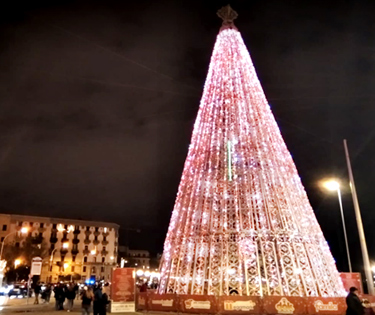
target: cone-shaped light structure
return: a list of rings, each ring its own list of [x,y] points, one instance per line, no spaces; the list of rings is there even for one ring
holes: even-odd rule
[[[158,293],[229,295],[341,296],[345,294],[335,263],[310,204],[294,163],[281,135],[265,96],[248,52],[240,34],[233,24],[237,14],[228,6],[217,12],[224,22],[216,41],[192,137],[166,239],[161,267],[161,282]]]

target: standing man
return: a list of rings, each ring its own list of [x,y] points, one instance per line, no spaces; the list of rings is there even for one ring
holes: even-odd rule
[[[361,302],[358,296],[358,289],[355,287],[351,287],[349,291],[349,293],[346,299],[347,308],[346,315],[363,315],[364,313],[364,307]]]
[[[39,295],[41,290],[41,286],[40,286],[39,282],[37,282],[34,287],[34,289],[35,299],[34,304],[39,304]]]
[[[67,311],[70,312],[73,310],[74,300],[76,296],[76,293],[74,285],[71,283],[72,284],[68,285],[66,293],[66,297],[68,301],[67,306]]]

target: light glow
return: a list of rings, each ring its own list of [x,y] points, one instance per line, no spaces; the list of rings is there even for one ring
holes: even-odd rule
[[[340,185],[338,181],[334,180],[328,180],[323,183],[323,186],[327,189],[331,191],[338,191],[340,189]]]

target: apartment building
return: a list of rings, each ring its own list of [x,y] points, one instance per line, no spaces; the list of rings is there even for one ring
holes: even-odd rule
[[[106,281],[110,280],[111,270],[117,265],[118,245],[118,237],[119,225],[114,223],[44,217],[33,216],[0,214],[0,241],[6,244],[11,244],[17,247],[22,247],[27,237],[31,237],[47,248],[47,253],[43,259],[43,264],[41,277],[41,281],[48,282],[57,282],[63,280],[67,281],[72,280],[81,282],[94,277],[97,280],[102,279]],[[23,228],[28,231],[25,234],[18,232]]]

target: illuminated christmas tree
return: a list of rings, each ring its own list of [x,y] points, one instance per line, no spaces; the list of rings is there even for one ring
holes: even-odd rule
[[[233,22],[238,14],[228,6],[217,12],[224,22],[216,41],[193,133],[164,247],[159,293],[226,295],[236,294],[240,295],[341,296],[345,294],[335,263],[310,204],[294,163],[281,135],[265,96],[248,52],[241,36]]]

